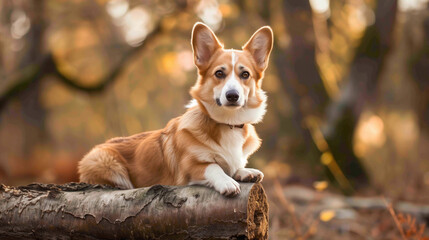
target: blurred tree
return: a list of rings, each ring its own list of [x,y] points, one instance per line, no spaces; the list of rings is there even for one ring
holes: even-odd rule
[[[45,7],[43,1],[15,2],[6,1],[4,10],[8,18],[13,20],[11,33],[14,38],[21,38],[23,34],[27,35],[21,41],[25,54],[18,56],[15,65],[17,69],[23,69],[27,68],[36,69],[41,67],[37,64],[43,58],[45,51],[45,43],[44,39],[46,26],[43,16],[45,12]],[[8,84],[12,84],[12,89],[16,89],[23,92],[18,97],[18,103],[14,111],[15,117],[23,121],[22,127],[15,130],[15,134],[23,138],[15,147],[15,151],[19,152],[19,156],[26,162],[30,161],[31,149],[35,144],[42,145],[46,142],[46,134],[45,127],[46,111],[41,105],[39,100],[41,95],[41,85],[39,80],[40,74],[36,72],[32,77],[34,81],[29,82],[27,87],[22,85],[18,82],[12,82],[7,79],[2,81],[2,85]],[[6,90],[0,95],[0,111],[4,105],[3,100],[9,98],[12,94]],[[32,27],[25,26],[31,23]],[[9,9],[14,11],[5,11]],[[24,71],[23,75],[28,73]]]
[[[305,126],[301,132],[307,140],[307,147],[311,152],[319,151],[323,153],[321,160],[328,168],[345,192],[352,190],[347,180],[351,180],[353,186],[368,184],[368,176],[360,160],[353,151],[353,137],[358,120],[367,99],[371,99],[377,84],[377,80],[385,59],[386,54],[392,43],[392,34],[395,21],[397,1],[383,0],[376,1],[375,23],[368,26],[356,51],[355,56],[350,65],[350,70],[343,80],[346,84],[340,92],[339,98],[331,103],[318,69],[315,56],[316,48],[316,39],[313,24],[312,9],[308,1],[290,0],[284,0],[282,6],[286,30],[289,39],[284,44],[284,40],[277,41],[277,47],[282,50],[275,53],[276,62],[282,84],[285,90],[292,99],[296,119],[295,123],[298,127]],[[324,122],[323,137],[320,133],[322,122]],[[310,135],[314,139],[314,144],[309,143]]]
[[[410,70],[416,82],[418,89],[418,102],[417,111],[419,123],[422,130],[429,134],[429,82],[426,77],[429,76],[429,17],[424,17],[421,24],[422,26],[422,31],[421,38],[418,44],[413,44],[413,35],[412,30],[409,31],[409,35],[405,35],[409,37],[408,41],[410,45],[409,47],[412,51],[411,58],[409,64]],[[429,10],[429,3],[428,8]]]
[[[292,0],[284,0],[280,7],[284,18],[284,23],[288,37],[287,43],[282,43],[281,39],[275,40],[276,48],[281,50],[274,52],[274,58],[282,85],[284,90],[291,99],[293,107],[294,124],[297,129],[300,129],[306,143],[306,148],[310,155],[316,156],[320,155],[321,149],[317,149],[317,143],[313,141],[310,130],[305,124],[306,118],[312,115],[316,116],[320,119],[324,115],[323,110],[327,106],[329,99],[321,79],[319,75],[315,56],[316,40],[313,25],[312,14],[312,10],[308,1]],[[313,157],[309,160],[317,159],[317,157]]]
[[[397,1],[385,0],[378,0],[375,9],[375,21],[373,25],[368,26],[357,49],[348,73],[346,83],[338,99],[330,106],[324,131],[324,135],[332,152],[340,167],[344,171],[346,175],[356,181],[355,183],[367,183],[367,177],[359,160],[354,153],[353,148],[353,136],[361,113],[364,107],[374,96],[380,74],[383,68],[387,54],[393,43],[392,35],[396,18],[397,6]]]

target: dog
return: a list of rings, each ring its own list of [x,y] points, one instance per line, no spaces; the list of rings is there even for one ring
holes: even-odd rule
[[[127,137],[118,137],[96,146],[78,163],[79,181],[94,184],[108,184],[124,189],[150,186],[155,184],[174,185],[196,184],[211,187],[225,196],[233,196],[240,193],[240,184],[236,181],[249,182],[261,182],[264,176],[260,170],[245,167],[249,157],[260,147],[261,141],[252,125],[261,121],[266,111],[266,94],[261,88],[264,72],[267,67],[273,44],[273,32],[268,25],[256,31],[241,50],[225,49],[212,30],[203,23],[197,23],[193,26],[191,41],[195,64],[198,70],[198,79],[189,92],[193,99],[184,114],[169,121],[164,129],[140,133]]]

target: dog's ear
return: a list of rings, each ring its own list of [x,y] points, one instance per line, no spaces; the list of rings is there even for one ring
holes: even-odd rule
[[[192,32],[191,44],[193,49],[195,65],[200,69],[205,67],[209,63],[210,59],[216,50],[223,47],[213,32],[209,27],[202,23],[199,22],[194,25]]]
[[[268,26],[264,26],[255,32],[248,42],[243,46],[243,50],[250,52],[256,64],[260,71],[264,71],[268,64],[268,59],[273,46],[273,34],[272,29]]]

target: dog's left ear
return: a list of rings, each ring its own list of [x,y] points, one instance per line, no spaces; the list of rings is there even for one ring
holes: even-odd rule
[[[250,52],[260,71],[264,71],[268,64],[268,59],[273,46],[273,33],[272,29],[268,26],[264,26],[255,32],[248,42],[243,46],[243,50]]]

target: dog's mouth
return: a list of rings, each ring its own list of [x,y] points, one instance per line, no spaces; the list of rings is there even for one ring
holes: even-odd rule
[[[229,102],[223,105],[222,104],[219,98],[216,98],[215,101],[216,103],[219,107],[224,106],[230,108],[238,108],[243,106],[239,104],[240,103],[234,102]]]
[[[236,103],[229,103],[224,106],[229,107],[233,108],[236,107],[240,107],[242,106]]]

